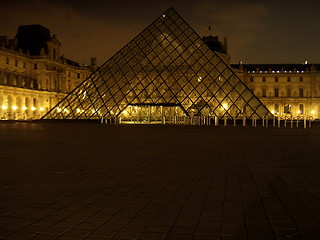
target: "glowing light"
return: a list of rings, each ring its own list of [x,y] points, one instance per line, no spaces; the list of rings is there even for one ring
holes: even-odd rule
[[[163,18],[167,17],[165,16],[167,15],[162,15]]]
[[[26,107],[22,107],[23,110],[26,110],[28,108]]]
[[[82,111],[79,109],[76,110],[78,114],[79,113]]]
[[[15,110],[19,108],[17,106],[13,106],[12,109]]]
[[[123,115],[127,115],[129,113],[125,110],[123,111],[122,112]]]
[[[7,106],[3,105],[2,108],[3,109],[7,109]]]
[[[312,109],[311,114],[315,114],[315,111],[313,110]]]
[[[228,108],[228,104],[225,103],[221,105],[224,107],[222,108],[227,109]]]
[[[37,109],[34,107],[31,108],[33,112],[34,111]]]
[[[61,108],[58,107],[57,110],[57,112],[61,112],[62,111]]]
[[[296,112],[299,114],[301,114],[301,111],[299,110]]]
[[[198,77],[198,82],[201,82],[202,78],[203,77]]]
[[[43,111],[45,109],[42,107],[40,107],[40,111]]]

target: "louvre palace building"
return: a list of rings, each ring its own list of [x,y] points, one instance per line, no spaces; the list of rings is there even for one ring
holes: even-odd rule
[[[39,25],[20,26],[15,39],[0,37],[0,119],[83,119],[98,119],[119,118],[123,121],[144,123],[161,122],[168,120],[180,121],[186,117],[196,117],[222,119],[261,119],[276,116],[282,118],[301,118],[318,119],[320,115],[320,64],[313,64],[306,62],[302,64],[230,64],[230,57],[227,51],[227,40],[220,41],[216,36],[200,37],[174,9],[170,8],[153,22],[118,52],[97,69],[93,58],[91,66],[84,66],[63,57],[60,51],[60,44],[55,35],[51,36],[49,30]]]
[[[25,26],[20,26],[14,39],[10,39],[6,36],[0,36],[0,119],[38,119],[54,106],[73,89],[87,77],[88,77],[95,68],[95,59],[92,59],[92,66],[82,66],[78,63],[64,57],[60,51],[60,43],[55,35],[51,35],[49,29],[39,25],[27,25]]]

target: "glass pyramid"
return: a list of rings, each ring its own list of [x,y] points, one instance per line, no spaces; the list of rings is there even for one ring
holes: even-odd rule
[[[137,36],[93,73],[46,114],[42,119],[91,119],[114,118],[120,117],[124,120],[151,121],[156,121],[164,118],[190,116],[202,116],[234,119],[243,118],[262,118],[271,114],[267,108],[260,101],[222,60],[214,51],[210,50],[199,36],[180,16],[174,9],[170,8]]]

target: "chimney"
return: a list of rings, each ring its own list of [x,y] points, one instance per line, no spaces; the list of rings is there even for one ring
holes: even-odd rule
[[[227,53],[228,52],[228,48],[227,50],[228,46],[227,41],[228,41],[227,37],[224,37],[224,47]]]
[[[96,70],[97,69],[97,65],[96,61],[97,63],[97,58],[95,57],[91,57],[91,62],[90,67],[92,71]]]

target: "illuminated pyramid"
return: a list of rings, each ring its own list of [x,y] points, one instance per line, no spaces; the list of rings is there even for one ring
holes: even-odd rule
[[[199,116],[206,116],[235,119],[240,118],[262,118],[271,114],[260,101],[222,60],[214,51],[210,50],[199,36],[178,14],[175,10],[171,8],[158,18],[150,25],[112,57],[46,114],[43,119],[95,119],[120,117],[124,120],[134,119],[141,120],[147,117],[156,121],[164,117]]]

